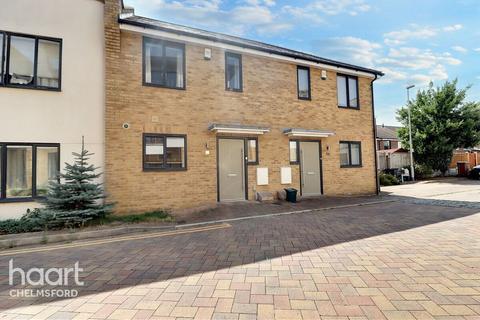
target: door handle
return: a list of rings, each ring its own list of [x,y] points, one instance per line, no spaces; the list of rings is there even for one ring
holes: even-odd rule
[[[228,176],[231,177],[235,177],[238,175],[234,173],[229,173]]]

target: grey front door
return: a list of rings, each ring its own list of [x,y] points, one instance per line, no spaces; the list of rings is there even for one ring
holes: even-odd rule
[[[302,191],[302,195],[307,196],[312,196],[321,195],[321,173],[320,150],[320,142],[300,142],[300,159],[301,175]]]
[[[245,144],[243,139],[225,139],[220,138],[218,142],[218,150],[219,200],[222,201],[232,201],[245,200]]]

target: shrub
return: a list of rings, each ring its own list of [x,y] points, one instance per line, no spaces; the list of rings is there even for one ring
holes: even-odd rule
[[[433,175],[433,170],[429,167],[425,165],[414,164],[416,165],[414,166],[415,172],[415,177],[417,180],[421,180],[431,178]]]
[[[380,181],[380,184],[383,186],[399,185],[400,183],[398,179],[394,176],[390,174],[385,173],[381,173],[379,177]]]

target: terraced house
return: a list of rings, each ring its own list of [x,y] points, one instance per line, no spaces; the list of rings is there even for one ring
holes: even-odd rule
[[[298,188],[303,196],[376,194],[375,134],[373,100],[373,83],[382,73],[378,71],[237,37],[186,27],[135,15],[132,8],[126,8],[118,0],[107,0],[105,4],[106,76],[106,188],[120,213],[164,208],[179,209],[210,206],[220,202],[254,200],[260,195],[275,197],[278,191],[288,187]]]

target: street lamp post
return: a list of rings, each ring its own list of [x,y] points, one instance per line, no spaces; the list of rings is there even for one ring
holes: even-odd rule
[[[409,90],[415,87],[415,85],[410,85],[406,87],[407,91],[407,104],[408,116],[409,136],[409,147],[410,161],[410,165],[411,175],[412,181],[415,181],[415,176],[413,158],[413,150],[412,135],[411,116],[410,99],[409,94]]]

